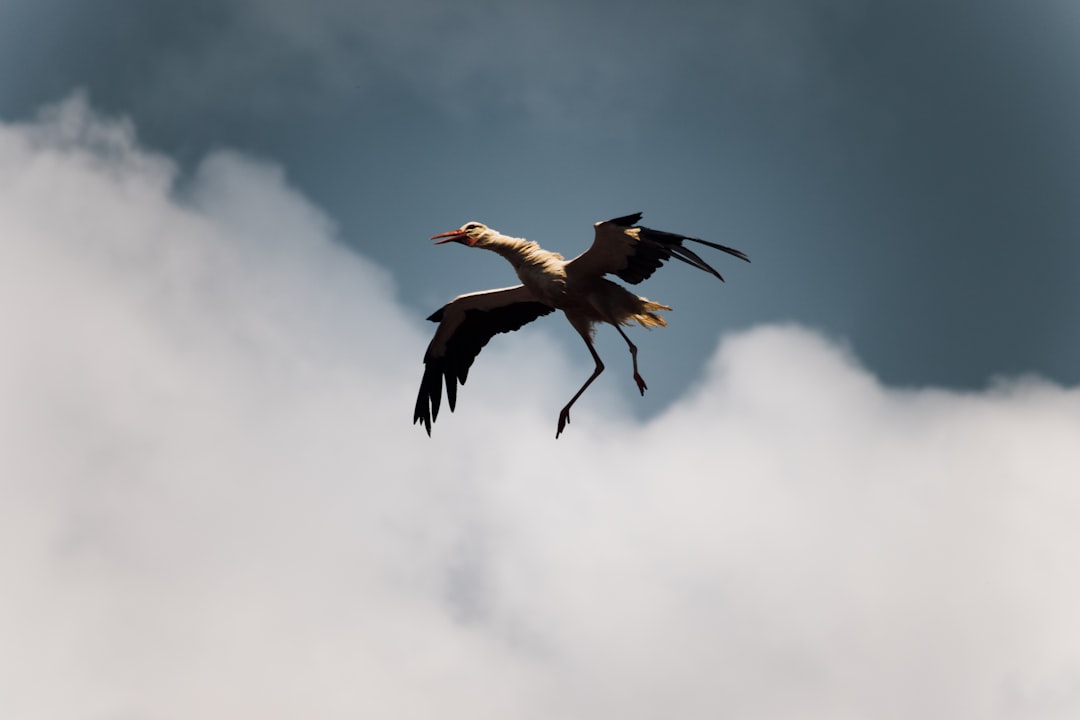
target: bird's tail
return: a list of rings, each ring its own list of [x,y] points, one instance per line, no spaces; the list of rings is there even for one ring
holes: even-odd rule
[[[640,304],[636,311],[623,319],[622,323],[628,325],[632,322],[635,321],[645,328],[650,328],[659,326],[663,327],[667,325],[666,321],[663,317],[656,314],[656,311],[672,311],[671,307],[644,299],[639,297]]]

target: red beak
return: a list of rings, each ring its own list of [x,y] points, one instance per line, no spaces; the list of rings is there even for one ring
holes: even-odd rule
[[[429,239],[434,240],[441,238],[446,238],[442,240],[439,240],[436,244],[442,244],[455,241],[461,241],[466,235],[463,230],[458,229],[435,235]]]

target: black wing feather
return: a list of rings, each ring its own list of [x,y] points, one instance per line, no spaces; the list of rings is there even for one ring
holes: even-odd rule
[[[555,308],[539,302],[530,301],[513,303],[486,310],[471,308],[465,311],[463,320],[446,343],[445,351],[437,356],[430,347],[424,357],[425,368],[414,412],[414,424],[421,421],[429,436],[440,407],[444,378],[447,400],[451,412],[455,410],[458,384],[465,384],[470,367],[481,350],[495,334],[514,331],[540,317],[553,312]],[[433,313],[428,319],[435,322],[443,322],[447,305]]]
[[[637,284],[648,278],[668,259],[673,258],[709,273],[723,281],[723,276],[694,252],[683,245],[684,241],[696,242],[722,251],[749,263],[749,259],[742,251],[723,245],[679,234],[638,226],[638,242],[633,255],[628,258],[626,267],[616,273],[622,279],[632,284]],[[628,219],[634,216],[628,216],[619,220]]]
[[[643,218],[643,213],[638,212],[632,214],[616,218],[607,221],[605,222],[610,223],[620,227],[629,228],[633,226]]]

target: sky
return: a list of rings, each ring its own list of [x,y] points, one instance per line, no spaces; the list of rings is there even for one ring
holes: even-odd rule
[[[727,2],[703,4],[346,2],[8,3],[0,6],[0,569],[0,710],[9,718],[425,717],[1074,718],[1080,709],[1080,582],[1075,574],[1080,488],[1076,251],[1080,94],[1075,83],[1079,13],[1068,3]],[[476,219],[570,255],[589,242],[589,223],[640,209],[649,225],[727,243],[748,252],[751,266],[716,259],[726,284],[685,267],[665,267],[640,290],[674,307],[668,329],[631,331],[650,393],[638,399],[621,339],[599,333],[608,370],[579,402],[566,434],[553,439],[558,410],[592,365],[574,333],[555,315],[489,345],[475,364],[455,414],[441,416],[430,439],[410,422],[432,310],[456,294],[514,282],[502,259],[454,245],[431,247],[428,236]]]

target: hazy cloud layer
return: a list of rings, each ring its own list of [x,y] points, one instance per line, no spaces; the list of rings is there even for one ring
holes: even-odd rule
[[[611,388],[630,381],[627,357],[614,357],[562,440],[553,440],[556,410],[580,381],[541,329],[490,345],[478,362],[455,415],[441,417],[430,440],[408,422],[429,326],[399,307],[387,274],[336,242],[333,222],[291,187],[279,166],[225,151],[207,157],[191,177],[179,177],[172,161],[138,147],[129,123],[96,117],[77,96],[27,125],[0,125],[0,491],[0,715],[12,718],[448,717],[455,718],[1072,718],[1080,711],[1080,582],[1074,562],[1080,547],[1080,393],[1032,378],[1007,381],[979,394],[885,388],[835,341],[798,326],[765,326],[722,339],[701,383],[667,412],[644,425],[628,420]]]
[[[102,92],[134,93],[143,107],[155,113],[179,113],[196,120],[207,113],[229,117],[300,116],[325,111],[342,97],[404,95],[461,118],[481,119],[484,114],[524,113],[542,125],[577,128],[598,123],[633,128],[641,111],[661,110],[667,102],[701,101],[682,97],[688,86],[676,78],[709,74],[746,92],[814,91],[830,59],[825,40],[847,33],[861,14],[851,0],[827,0],[809,5],[780,0],[752,3],[672,3],[552,2],[546,3],[477,1],[450,4],[429,0],[370,0],[361,4],[339,0],[223,0],[192,0],[183,6],[147,5],[129,0],[105,0],[93,9],[67,1],[43,8],[21,0],[0,11],[8,26],[32,29],[73,56],[85,55],[87,63],[109,67],[111,78],[91,74]],[[24,72],[0,69],[11,84],[32,84]],[[14,31],[5,41],[20,44],[26,40]],[[608,113],[623,113],[620,122]]]

